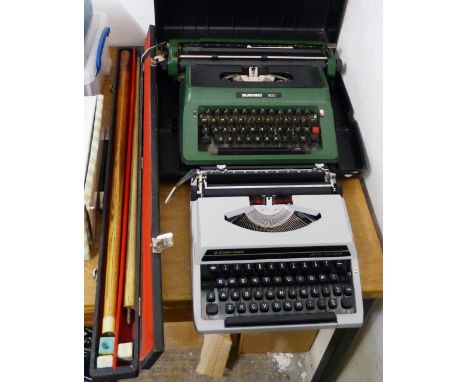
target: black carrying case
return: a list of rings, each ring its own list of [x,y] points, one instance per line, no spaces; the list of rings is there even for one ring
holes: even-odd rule
[[[140,79],[140,94],[134,94],[140,99],[139,108],[139,119],[138,126],[133,127],[139,129],[139,158],[144,159],[138,163],[137,232],[137,256],[135,266],[136,297],[135,301],[140,302],[139,307],[134,311],[135,323],[133,330],[133,361],[126,365],[115,368],[96,368],[96,362],[101,334],[106,264],[107,242],[107,234],[109,219],[110,194],[112,175],[112,164],[114,148],[115,114],[117,102],[118,85],[119,52],[124,49],[130,50],[135,47],[123,47],[118,49],[115,57],[116,61],[113,66],[113,96],[111,118],[104,170],[104,199],[99,250],[99,256],[96,288],[95,307],[93,322],[93,336],[90,360],[90,375],[94,381],[103,381],[123,379],[136,377],[141,369],[149,369],[164,351],[162,300],[161,257],[156,253],[151,253],[151,278],[150,283],[152,320],[143,327],[142,323],[144,310],[140,308],[143,287],[142,266],[142,209],[145,203],[144,199],[149,197],[143,193],[143,162],[147,154],[144,149],[144,119],[148,118],[147,125],[152,126],[154,121],[149,118],[156,113],[145,108],[145,97],[151,97],[150,103],[152,108],[156,106],[155,93],[145,95],[144,80],[145,76],[149,77],[150,73],[143,70],[143,62]],[[158,200],[159,192],[158,162],[155,136],[151,136],[150,174],[151,184],[151,201]],[[159,233],[159,203],[152,203],[151,214],[151,236],[156,237]],[[152,333],[152,346],[142,349],[141,343],[143,338],[148,332]],[[142,55],[144,48],[136,47],[137,57]],[[151,44],[148,40],[147,45]]]
[[[240,0],[236,1],[220,0],[155,0],[155,11],[156,27],[150,27],[149,33],[154,36],[157,44],[175,39],[225,38],[272,40],[311,41],[322,41],[332,45],[337,43],[346,8],[347,0],[291,0],[286,2],[279,0]],[[179,80],[169,76],[162,64],[156,68],[158,100],[158,113],[156,125],[152,128],[157,129],[160,143],[160,176],[165,177],[178,178],[191,169],[181,161],[179,141]],[[366,166],[362,140],[357,122],[354,118],[354,111],[342,78],[341,73],[337,72],[335,78],[328,78],[330,93],[334,116],[339,158],[337,163],[326,165],[339,176],[349,177],[358,175]]]

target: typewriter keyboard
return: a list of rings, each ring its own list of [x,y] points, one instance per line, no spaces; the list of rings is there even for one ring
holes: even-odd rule
[[[356,313],[351,266],[350,260],[313,261],[230,264],[210,264],[201,266],[202,304],[202,319],[225,319],[225,326],[272,325],[315,322],[336,322],[336,314]]]
[[[321,132],[320,121],[321,111],[310,108],[277,108],[273,109],[257,108],[215,108],[198,109],[198,146],[200,151],[207,151],[214,154],[304,154],[321,148]]]

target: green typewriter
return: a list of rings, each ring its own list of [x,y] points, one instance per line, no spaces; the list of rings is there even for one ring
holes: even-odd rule
[[[331,163],[338,162],[338,152],[334,120],[327,77],[334,77],[342,62],[335,58],[333,49],[323,42],[238,40],[234,39],[203,39],[193,40],[173,39],[165,47],[168,74],[180,80],[179,132],[181,159],[188,165],[230,164],[248,165]]]

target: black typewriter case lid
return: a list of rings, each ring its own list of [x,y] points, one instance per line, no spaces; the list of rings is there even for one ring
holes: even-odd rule
[[[171,39],[201,39],[205,38],[232,39],[244,39],[306,41],[322,41],[328,43],[337,43],[346,7],[347,0],[226,0],[154,0],[155,12],[156,37],[159,42],[167,41]]]

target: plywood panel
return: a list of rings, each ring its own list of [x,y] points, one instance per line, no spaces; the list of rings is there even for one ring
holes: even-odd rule
[[[164,333],[165,349],[178,349],[201,348],[203,344],[203,336],[198,334],[195,330],[194,324],[190,321],[191,322],[166,322],[164,325]]]
[[[314,341],[318,331],[309,330],[307,331],[282,331],[274,332],[252,333],[241,334],[238,348],[239,354],[250,353],[283,352],[305,352],[309,351]]]
[[[189,205],[190,199],[189,195],[190,189],[187,184],[178,188],[169,204],[164,204],[164,201],[172,188],[175,182],[161,182],[160,189],[160,229],[161,233],[172,232],[174,236],[174,246],[162,253],[162,271],[163,301],[167,302],[180,301],[191,301],[192,297],[191,283],[190,231],[189,212]]]

